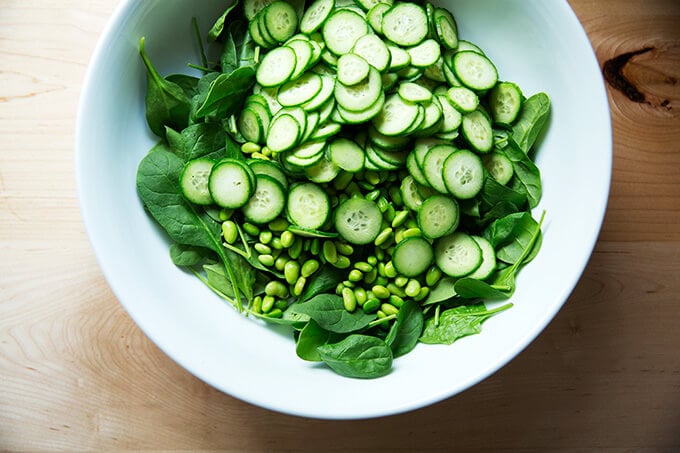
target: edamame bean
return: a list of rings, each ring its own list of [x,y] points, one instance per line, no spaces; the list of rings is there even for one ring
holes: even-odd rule
[[[343,191],[348,185],[352,180],[354,176],[351,172],[341,172],[333,181],[333,187],[339,191]]]
[[[398,274],[396,270],[392,261],[390,259],[385,265],[385,276],[388,278],[395,278]]]
[[[297,280],[294,286],[293,291],[293,295],[296,296],[300,296],[302,293],[306,284],[306,278],[302,276],[300,276]]]
[[[261,151],[261,147],[256,143],[250,142],[246,142],[241,145],[241,151],[246,154],[250,154]]]
[[[260,296],[255,296],[252,301],[252,306],[251,310],[256,313],[261,313],[262,311],[262,297]]]
[[[422,232],[419,227],[415,227],[413,228],[409,228],[404,231],[402,235],[404,240],[405,239],[412,237],[420,237],[422,236]]]
[[[372,299],[367,299],[362,308],[365,313],[371,314],[376,312],[379,308],[381,304],[379,300],[376,298],[370,298]]]
[[[264,230],[266,231],[261,231],[259,235],[259,242],[266,245],[270,243],[273,237],[273,235],[271,231],[270,231]]]
[[[332,264],[336,262],[338,257],[336,245],[330,240],[325,240],[323,244],[322,251],[323,256],[326,261]]]
[[[251,223],[247,222],[246,222],[244,223],[243,223],[242,227],[245,232],[251,236],[255,237],[259,236],[260,230],[257,226]]]
[[[364,275],[361,271],[357,269],[352,269],[354,270],[351,270],[348,276],[348,280],[354,282],[358,282],[362,280],[364,276]]]
[[[372,255],[368,257],[367,258],[366,260],[368,264],[374,267],[377,265],[378,261],[378,259],[374,256]]]
[[[362,272],[369,272],[374,268],[370,264],[366,262],[361,261],[354,264],[354,268]]]
[[[403,210],[396,213],[391,225],[393,228],[397,228],[401,226],[407,219],[409,214],[408,210]]]
[[[265,289],[265,293],[267,296],[271,296],[280,298],[284,298],[288,297],[288,288],[281,282],[276,280],[272,280],[266,284]]]
[[[272,296],[266,295],[266,296],[262,298],[262,312],[267,313],[273,308],[275,302],[275,298]]]
[[[231,220],[227,220],[222,223],[222,232],[225,242],[229,244],[233,244],[236,240],[238,236],[238,230],[235,223]]]
[[[382,303],[380,307],[380,311],[382,311],[385,315],[389,316],[390,315],[394,315],[398,314],[398,308],[393,305],[389,303]]]
[[[364,274],[364,278],[363,280],[365,284],[371,285],[374,283],[378,275],[378,272],[376,268],[373,268],[372,270],[367,273]]]
[[[270,158],[266,155],[261,152],[255,152],[251,154],[251,156],[253,159],[270,160]]]
[[[304,242],[302,238],[296,237],[294,240],[293,244],[288,248],[288,254],[290,258],[294,260],[298,259],[302,252],[304,244]]]
[[[288,257],[284,255],[282,255],[278,257],[277,256],[274,266],[277,271],[281,272],[285,269],[285,264],[289,261]]]
[[[285,300],[283,299],[279,299],[281,300],[277,300],[274,305],[274,310],[278,309],[284,311],[288,306],[288,302]]]
[[[376,206],[377,206],[381,213],[385,213],[388,209],[389,203],[385,197],[380,197],[376,202]]]
[[[376,297],[380,299],[385,299],[389,298],[390,294],[390,292],[385,286],[379,285],[374,285],[371,290],[375,296]]]
[[[379,174],[373,171],[368,171],[364,173],[364,180],[373,185],[374,186],[378,185],[381,181],[380,176]]]
[[[311,253],[316,256],[319,255],[320,249],[321,247],[319,238],[315,238],[311,241],[310,252]]]
[[[395,295],[391,295],[388,300],[390,301],[388,302],[398,308],[402,308],[401,307],[404,303],[404,302],[403,298],[400,297]]]
[[[407,296],[412,297],[412,298],[417,296],[420,292],[421,288],[421,286],[418,280],[414,279],[409,279],[409,280],[405,288],[405,292]]]
[[[276,232],[281,232],[285,231],[288,227],[289,226],[289,222],[283,218],[279,217],[268,224],[268,227],[271,231]]]
[[[258,259],[263,266],[271,267],[275,264],[275,259],[273,255],[269,254],[264,254],[262,255],[258,255]]]
[[[287,230],[281,233],[280,240],[281,244],[283,248],[290,248],[293,244],[295,240],[295,235],[291,232]]]
[[[297,280],[300,274],[300,265],[296,261],[290,260],[285,264],[284,269],[284,276],[286,281],[292,286]]]
[[[437,283],[438,283],[442,276],[442,272],[437,266],[433,266],[427,271],[425,279],[427,285],[429,286],[433,286]]]
[[[266,316],[270,318],[280,318],[283,316],[283,312],[282,310],[278,308],[274,308],[268,313],[266,313]]]
[[[283,245],[281,239],[277,237],[274,237],[271,241],[270,246],[274,249],[278,250],[282,250],[283,249]]]
[[[337,252],[341,254],[342,255],[351,255],[355,252],[354,251],[353,247],[349,244],[343,242],[339,242],[335,244]]]
[[[255,243],[254,248],[259,254],[264,255],[271,255],[272,253],[272,248],[267,245],[260,243]]]
[[[233,214],[233,210],[224,208],[219,211],[219,218],[221,221],[225,221],[230,219]]]
[[[354,294],[358,305],[363,306],[367,299],[367,294],[364,288],[362,287],[356,287],[354,290]]]
[[[318,261],[314,259],[308,259],[303,265],[301,269],[301,275],[306,278],[311,276],[313,274],[319,269],[320,265],[319,261]]]
[[[394,284],[400,288],[405,287],[409,280],[407,277],[399,275],[394,280]]]
[[[342,269],[346,269],[350,267],[351,263],[348,257],[346,256],[340,255],[342,256],[338,256],[338,258],[335,263],[332,264],[337,268]]]
[[[352,312],[356,309],[357,301],[353,290],[349,288],[344,288],[342,292],[343,303],[344,307],[348,312]]]
[[[365,199],[369,200],[370,201],[374,201],[378,199],[379,196],[380,198],[381,193],[379,189],[375,189],[377,190],[372,190],[372,191],[366,194]]]
[[[396,295],[402,298],[406,296],[404,289],[400,287],[393,283],[388,283],[386,287],[391,294]]]
[[[414,297],[414,300],[418,302],[423,300],[429,295],[430,289],[429,287],[421,287],[420,291],[418,295]]]

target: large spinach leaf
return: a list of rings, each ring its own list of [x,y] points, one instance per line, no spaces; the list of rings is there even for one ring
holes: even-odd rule
[[[342,376],[357,378],[376,378],[388,374],[392,366],[393,358],[391,349],[384,341],[377,337],[357,334],[352,334],[340,342],[321,346],[317,348],[320,357],[329,367]]]
[[[224,117],[234,114],[241,105],[245,97],[255,82],[255,69],[250,66],[245,66],[237,69],[230,73],[223,73],[217,76],[212,82],[205,98],[195,112],[196,117],[199,118],[212,114],[219,116]]]
[[[321,327],[329,331],[337,333],[346,333],[358,331],[368,326],[371,321],[375,319],[375,316],[367,314],[360,310],[349,312],[345,309],[342,297],[334,294],[322,293],[303,303],[298,303],[295,310],[299,313],[308,315],[312,319],[316,321]]]
[[[338,334],[326,330],[319,326],[314,320],[310,320],[300,332],[296,344],[296,354],[301,358],[308,361],[322,361],[321,357],[318,351],[318,347],[339,341],[342,337]]]
[[[423,331],[424,322],[424,318],[422,310],[418,304],[412,300],[407,300],[400,308],[395,322],[390,329],[385,341],[390,346],[394,358],[399,357],[408,353],[415,347]]]
[[[550,110],[550,98],[544,93],[537,93],[526,100],[523,104],[520,116],[513,127],[512,137],[522,151],[526,154],[528,154],[543,128],[549,116]]]
[[[162,77],[152,64],[145,51],[144,38],[140,38],[139,52],[147,70],[147,90],[145,99],[146,107],[146,117],[149,127],[153,133],[160,137],[164,137],[166,125],[176,130],[180,130],[187,125],[191,104],[190,100],[182,86]]]
[[[483,304],[466,305],[453,308],[443,311],[439,317],[433,317],[428,319],[425,323],[423,334],[420,339],[421,342],[429,344],[444,344],[449,345],[453,343],[457,340],[466,336],[480,333],[482,328],[482,323],[494,315],[510,308],[513,305],[510,303],[490,310]]]

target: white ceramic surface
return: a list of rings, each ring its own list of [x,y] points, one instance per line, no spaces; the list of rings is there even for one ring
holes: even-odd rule
[[[187,72],[186,62],[198,60],[189,18],[196,16],[205,31],[227,2],[211,0],[127,0],[122,2],[101,38],[87,74],[79,108],[76,138],[76,171],[83,218],[99,264],[115,295],[141,329],[168,355],[200,379],[233,396],[273,410],[303,416],[336,419],[365,418],[408,411],[451,397],[484,379],[517,355],[543,330],[570,295],[592,252],[605,211],[610,181],[612,157],[611,127],[606,95],[598,65],[587,36],[565,0],[457,0],[448,4],[458,20],[461,37],[479,44],[497,65],[502,79],[515,80],[527,95],[543,90],[551,96],[553,105],[549,128],[536,159],[543,175],[544,195],[535,215],[546,209],[543,246],[537,258],[521,272],[512,309],[487,321],[482,334],[463,339],[451,346],[418,345],[413,352],[396,360],[391,375],[375,380],[348,379],[296,358],[293,341],[287,331],[269,328],[236,313],[193,276],[176,268],[168,257],[168,242],[144,211],[134,187],[137,164],[156,140],[146,127],[144,115],[145,72],[137,51],[139,38],[145,35],[147,52],[161,73]]]

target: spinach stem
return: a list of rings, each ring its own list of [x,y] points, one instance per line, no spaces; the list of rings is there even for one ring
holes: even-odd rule
[[[396,314],[392,314],[383,318],[379,318],[373,321],[372,321],[368,324],[368,328],[371,328],[379,325],[383,323],[388,322],[394,319],[396,319],[397,315]]]
[[[196,277],[200,280],[210,289],[219,296],[230,303],[235,307],[239,306],[235,301],[211,284],[210,284],[208,280],[196,270],[192,269],[192,271]]]

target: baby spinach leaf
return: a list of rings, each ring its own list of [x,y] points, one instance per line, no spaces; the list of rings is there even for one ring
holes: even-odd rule
[[[434,317],[429,318],[425,323],[424,332],[420,339],[421,342],[429,344],[444,344],[449,345],[461,338],[482,332],[482,323],[494,315],[510,308],[514,304],[510,303],[490,310],[482,303],[478,304],[461,306],[449,309],[442,312],[438,319]]]
[[[317,295],[329,292],[335,289],[338,283],[345,279],[345,275],[341,270],[331,266],[322,266],[320,270],[316,272],[307,284],[304,291],[298,299],[301,302],[307,301]]]
[[[224,156],[225,142],[227,135],[222,127],[216,123],[199,123],[188,126],[181,133],[181,150],[179,155],[186,161],[202,157],[207,157],[217,159]]]
[[[213,289],[233,298],[234,294],[233,287],[226,271],[224,264],[220,262],[208,264],[203,266],[209,286]]]
[[[339,341],[342,337],[338,334],[326,330],[320,327],[314,320],[310,320],[300,332],[296,344],[296,352],[298,356],[304,360],[317,362],[321,361],[321,357],[317,349],[318,347]]]
[[[253,67],[249,66],[243,66],[230,73],[223,73],[217,76],[210,85],[210,88],[203,102],[195,113],[198,118],[206,116],[210,114],[216,114],[223,117],[233,114],[242,103],[255,81],[255,71]]]
[[[508,299],[512,295],[513,289],[512,287],[498,287],[484,281],[473,278],[465,277],[455,281],[455,291],[462,297],[468,299],[475,299],[498,300]]]
[[[522,151],[527,154],[533,146],[548,118],[550,111],[550,98],[544,93],[537,93],[529,98],[523,103],[519,118],[513,126],[512,137]]]
[[[215,41],[219,38],[223,31],[225,26],[226,20],[230,12],[236,8],[239,4],[239,0],[235,0],[232,4],[227,7],[223,13],[215,22],[212,26],[208,33],[208,37],[209,41]]]
[[[206,249],[201,247],[189,246],[175,243],[170,246],[170,256],[174,264],[178,266],[190,267],[198,264],[204,260],[212,253]]]
[[[292,326],[296,329],[300,330],[305,327],[311,318],[307,314],[301,313],[297,311],[297,306],[300,304],[293,303],[284,311],[281,319],[285,320]]]
[[[224,73],[230,73],[237,69],[239,65],[239,59],[233,35],[231,33],[227,33],[224,42],[224,48],[221,55],[220,60],[221,71]]]
[[[538,250],[530,250],[529,253],[524,253],[527,246],[535,241],[534,235],[538,225],[529,212],[522,212],[509,215],[494,222],[485,230],[484,235],[492,244],[496,251],[496,258],[509,264],[514,264],[522,255],[526,263],[534,257]]]
[[[329,331],[337,333],[347,333],[360,330],[368,326],[371,321],[375,319],[375,316],[367,314],[360,310],[349,312],[344,308],[343,300],[340,296],[333,294],[323,293],[317,295],[305,302],[296,304],[296,312],[307,315],[314,320],[323,328]]]
[[[137,188],[139,195],[148,211],[175,242],[181,244],[206,248],[215,251],[224,264],[231,282],[236,282],[229,259],[222,245],[220,223],[215,221],[201,208],[188,203],[180,193],[179,178],[184,164],[183,160],[165,148],[155,148],[141,160],[137,173]],[[239,311],[242,307],[240,297],[241,289],[235,285],[234,290]]]
[[[431,289],[428,295],[421,303],[422,306],[432,305],[452,299],[458,295],[455,289],[456,280],[450,277],[446,276],[439,280],[439,282],[433,287]]]
[[[189,99],[193,97],[197,92],[197,87],[199,78],[191,76],[184,74],[170,74],[165,77],[167,81],[174,83],[181,87],[185,94]]]
[[[540,201],[542,194],[542,187],[540,171],[530,157],[524,153],[511,138],[503,152],[512,162],[514,174],[509,185],[516,191],[526,194],[530,208],[534,208]]]
[[[392,366],[393,358],[391,349],[384,341],[376,337],[365,335],[353,334],[338,343],[329,344],[318,347],[319,356],[329,367],[342,376],[356,378],[376,378],[388,374]]]
[[[521,208],[527,203],[527,196],[523,193],[506,186],[499,183],[491,176],[486,176],[482,189],[479,195],[480,205],[481,212],[487,212],[495,207],[499,204],[516,206],[517,208]],[[515,212],[519,209],[515,209]]]
[[[190,109],[190,100],[181,86],[169,80],[163,78],[153,66],[145,51],[144,38],[141,37],[139,47],[139,52],[147,70],[147,89],[145,101],[146,105],[146,117],[149,127],[153,133],[160,137],[164,137],[166,125],[175,129],[180,130],[187,125]]]
[[[482,227],[486,226],[492,222],[499,219],[507,216],[522,211],[516,205],[510,202],[504,201],[500,201],[485,213],[483,217],[476,222],[478,226]]]
[[[407,300],[400,308],[395,322],[390,329],[385,341],[390,346],[394,358],[407,354],[415,347],[423,331],[424,321],[423,313],[419,305],[415,301]]]

